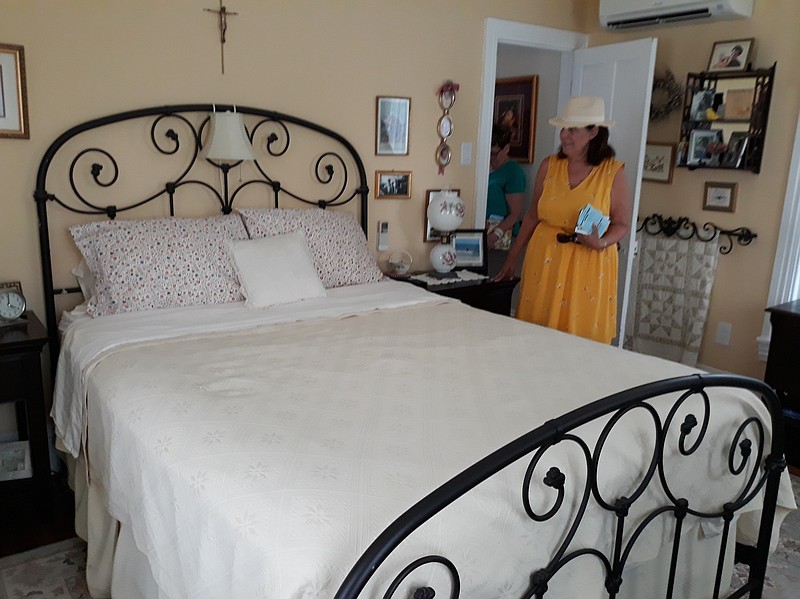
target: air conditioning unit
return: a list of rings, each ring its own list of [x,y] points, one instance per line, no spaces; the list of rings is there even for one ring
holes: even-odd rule
[[[613,30],[621,30],[644,27],[652,27],[683,22],[709,22],[719,20],[752,17],[754,0],[600,0],[599,11],[600,22],[603,27]]]

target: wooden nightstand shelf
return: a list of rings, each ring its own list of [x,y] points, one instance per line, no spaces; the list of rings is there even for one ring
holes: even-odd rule
[[[798,370],[798,355],[800,355],[800,299],[766,309],[770,313],[771,335],[768,358],[764,381],[776,390],[782,404],[785,428],[785,452],[788,463],[793,466],[800,467],[800,374]]]
[[[506,316],[511,315],[511,304],[513,291],[520,279],[516,277],[510,280],[498,282],[488,279],[473,281],[459,281],[434,285],[430,285],[418,280],[406,278],[402,279],[425,288],[434,293],[457,299],[470,306]]]
[[[10,479],[0,478],[0,493],[4,495],[26,492],[32,489],[46,488],[51,484],[49,450],[41,364],[41,351],[47,340],[47,331],[33,312],[26,312],[24,323],[0,327],[0,404],[14,403],[19,441],[27,441],[31,476],[26,478]],[[0,442],[0,449],[5,445]]]

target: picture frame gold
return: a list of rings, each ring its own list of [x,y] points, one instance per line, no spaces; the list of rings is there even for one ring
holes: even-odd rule
[[[0,138],[10,138],[29,139],[30,135],[29,130],[24,47],[20,45],[6,44],[0,43]]]
[[[375,195],[376,199],[410,199],[412,186],[411,181],[412,171],[383,171],[377,170],[375,176]]]
[[[735,212],[735,207],[738,184],[729,182],[705,182],[705,188],[703,208],[705,210],[731,212]]]

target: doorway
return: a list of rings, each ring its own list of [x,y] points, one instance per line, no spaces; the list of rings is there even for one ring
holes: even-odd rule
[[[646,137],[655,57],[656,39],[650,38],[588,48],[588,36],[579,33],[487,18],[485,29],[481,111],[478,138],[475,193],[476,201],[475,228],[484,228],[491,130],[493,121],[495,79],[513,74],[505,69],[518,70],[520,61],[532,61],[527,73],[514,72],[515,75],[539,74],[539,98],[534,161],[528,179],[532,180],[539,163],[558,146],[558,131],[547,123],[572,94],[597,95],[605,98],[608,116],[617,121],[612,142],[620,160],[624,162],[631,195],[631,224],[635,225],[641,187],[641,172]],[[635,246],[635,226],[631,226],[631,232],[619,242],[620,258],[617,331],[624,333],[628,314]],[[547,76],[530,71],[534,66],[546,70]],[[620,334],[614,344],[621,346],[625,335]]]

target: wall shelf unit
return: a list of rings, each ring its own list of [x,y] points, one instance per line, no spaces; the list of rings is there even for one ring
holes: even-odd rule
[[[687,74],[684,96],[683,115],[678,151],[677,166],[690,169],[705,168],[760,172],[774,78],[776,67],[776,62],[771,68],[731,72],[717,72],[707,71]]]

